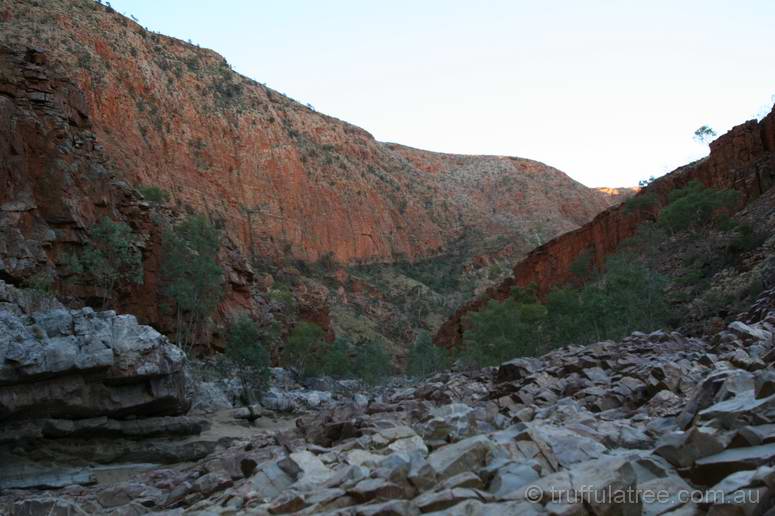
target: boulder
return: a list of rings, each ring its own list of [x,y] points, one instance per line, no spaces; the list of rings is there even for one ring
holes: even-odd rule
[[[695,462],[695,466],[691,472],[692,481],[701,485],[709,485],[719,482],[729,475],[745,470],[753,470],[761,466],[775,464],[775,443],[743,448],[731,448],[716,454],[699,459]]]
[[[518,358],[502,364],[501,364],[497,372],[496,379],[496,383],[512,382],[521,380],[536,370],[538,363],[538,361],[534,359],[524,358]]]
[[[60,308],[28,315],[18,315],[24,308],[20,306],[16,312],[4,308],[0,312],[0,420],[41,417],[69,418],[146,416],[182,414],[189,408],[184,370],[185,354],[150,326],[139,325],[133,315],[116,315],[113,311],[97,312],[89,308],[70,310]]]
[[[479,435],[440,448],[429,455],[428,462],[440,479],[446,479],[463,472],[477,469],[487,464],[493,457],[497,451],[496,445],[485,436]]]

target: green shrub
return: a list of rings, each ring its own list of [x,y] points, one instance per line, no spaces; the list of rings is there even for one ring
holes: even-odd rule
[[[448,355],[445,349],[433,345],[431,335],[426,331],[419,331],[410,350],[407,363],[407,374],[418,378],[425,377],[447,368],[449,364]]]
[[[267,386],[270,375],[270,358],[267,350],[261,341],[261,336],[254,322],[246,315],[241,315],[233,320],[226,331],[226,344],[225,353],[238,367],[238,374],[242,382],[243,390],[243,403],[248,406],[254,402],[256,394],[262,391]]]
[[[345,378],[353,375],[353,365],[349,355],[351,346],[349,339],[342,337],[338,337],[326,349],[321,360],[321,366],[320,370],[322,374],[336,378]]]
[[[553,290],[548,296],[545,304],[538,302],[532,289],[515,289],[511,298],[499,303],[492,299],[482,311],[470,313],[467,317],[460,357],[465,365],[474,366],[496,365],[515,357],[536,355],[551,347],[573,343],[580,344],[623,337],[635,330],[649,331],[659,328],[668,321],[670,314],[664,295],[666,280],[643,265],[631,255],[622,254],[611,257],[607,262],[605,272],[583,287],[579,288],[564,287]]]
[[[585,281],[590,278],[594,271],[592,258],[592,254],[588,249],[581,252],[570,265],[569,270],[576,279],[580,281]]]
[[[293,329],[289,336],[283,352],[282,360],[285,367],[296,370],[303,377],[317,376],[321,371],[321,361],[323,350],[325,346],[324,340],[325,334],[322,328],[316,324],[301,320]]]
[[[219,303],[223,293],[223,274],[216,259],[220,248],[220,233],[203,215],[191,215],[174,227],[165,231],[163,235],[162,262],[162,291],[174,301],[176,310],[177,340],[180,346],[193,347],[196,343],[197,331],[201,328]]]
[[[546,308],[530,297],[530,293],[515,288],[514,296],[502,302],[490,300],[483,311],[469,313],[466,320],[468,328],[464,333],[463,348],[460,357],[466,366],[479,367],[499,364],[517,356],[529,356],[536,355],[544,349],[541,325],[547,314]]]
[[[166,203],[169,199],[169,193],[156,186],[140,186],[138,190],[146,201],[156,204],[162,204]]]
[[[391,356],[380,343],[374,342],[368,342],[360,344],[356,349],[353,365],[354,374],[363,381],[370,385],[375,385],[382,382],[392,373]]]
[[[737,254],[750,251],[759,247],[766,239],[766,234],[754,230],[752,226],[748,224],[742,224],[734,228],[737,234],[733,241],[728,245],[728,251],[733,254]]]
[[[634,195],[625,201],[624,208],[625,213],[630,213],[648,210],[657,204],[657,197],[653,192],[643,193]]]
[[[672,191],[669,195],[669,204],[659,213],[659,224],[673,233],[719,223],[729,211],[733,209],[739,201],[740,193],[734,190],[720,190],[708,189],[698,181],[692,181],[686,187]]]
[[[115,222],[105,216],[89,232],[90,241],[79,256],[71,255],[68,260],[71,271],[91,282],[104,291],[104,305],[112,298],[116,285],[120,283],[142,284],[143,278],[142,256],[140,252],[134,245],[135,236],[130,227],[122,222]]]
[[[32,290],[37,294],[42,295],[50,294],[53,292],[54,284],[54,278],[50,271],[44,270],[36,273],[25,280],[24,286]]]

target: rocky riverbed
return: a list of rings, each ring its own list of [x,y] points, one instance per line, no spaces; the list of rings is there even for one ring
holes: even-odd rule
[[[176,349],[161,336],[125,316],[48,306],[41,315],[27,308],[21,292],[6,286],[0,290],[0,319],[6,328],[0,341],[0,444],[2,451],[0,513],[13,515],[140,514],[150,512],[170,514],[312,514],[395,515],[430,513],[470,515],[511,514],[769,514],[775,491],[775,291],[766,292],[750,310],[713,338],[689,338],[677,333],[634,334],[620,341],[559,349],[538,358],[521,358],[486,370],[449,372],[418,381],[397,378],[384,387],[368,390],[352,382],[322,382],[313,389],[296,386],[284,371],[276,369],[274,387],[253,411],[233,407],[235,385],[230,380],[202,382],[184,374]],[[82,385],[86,385],[43,405],[44,393],[59,393],[59,383]]]

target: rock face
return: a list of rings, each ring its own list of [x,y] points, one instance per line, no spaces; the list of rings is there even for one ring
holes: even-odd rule
[[[742,193],[742,204],[756,198],[775,184],[775,109],[759,122],[752,120],[735,127],[711,143],[709,157],[680,168],[658,179],[639,191],[636,196],[652,195],[657,202],[649,208],[632,210],[625,205],[619,205],[608,208],[582,227],[562,235],[531,251],[528,256],[514,267],[512,276],[461,308],[441,327],[435,337],[435,343],[449,348],[461,343],[464,315],[482,308],[490,299],[503,300],[509,296],[513,287],[537,286],[539,295],[547,294],[552,287],[563,284],[572,279],[571,266],[582,253],[588,253],[596,267],[602,267],[606,258],[615,251],[621,242],[634,235],[637,228],[642,222],[655,219],[659,209],[667,203],[669,192],[683,187],[695,179],[713,189],[735,189]]]
[[[92,121],[96,139],[129,183],[158,186],[170,192],[175,204],[187,205],[223,221],[226,231],[245,255],[285,255],[312,261],[330,253],[341,262],[391,260],[399,256],[411,259],[433,255],[461,236],[464,226],[485,233],[494,228],[522,226],[523,236],[540,220],[549,236],[577,227],[606,206],[598,195],[549,166],[516,158],[447,156],[378,143],[367,131],[316,112],[232,71],[222,56],[172,38],[150,33],[136,23],[108,9],[75,0],[57,0],[35,4],[12,2],[6,9],[1,44],[45,49],[52,66],[69,76],[82,92],[84,114]]]
[[[247,427],[237,441],[213,449],[183,465],[154,468],[126,480],[89,485],[88,470],[50,471],[40,475],[38,485],[7,478],[8,487],[0,497],[0,512],[11,515],[106,513],[133,514],[162,511],[166,514],[455,514],[466,515],[515,514],[769,514],[775,504],[775,341],[775,290],[770,290],[747,312],[712,339],[688,338],[676,332],[635,333],[621,341],[563,348],[534,359],[516,359],[497,368],[439,374],[415,383],[402,381],[362,394],[334,392],[324,403],[301,408],[294,425],[281,431]],[[152,418],[143,425],[95,420],[66,424],[50,419],[41,432],[54,440],[94,431],[117,436],[131,435],[139,430],[185,432],[197,422],[187,419]],[[742,351],[750,360],[740,361]]]
[[[111,311],[96,312],[90,308],[69,310],[51,300],[44,300],[49,307],[42,311],[32,311],[25,298],[26,294],[0,281],[0,421],[46,417],[50,418],[75,419],[108,416],[116,418],[131,416],[171,415],[184,413],[188,408],[183,370],[185,357],[182,351],[151,327],[139,325],[133,315],[118,315]]]

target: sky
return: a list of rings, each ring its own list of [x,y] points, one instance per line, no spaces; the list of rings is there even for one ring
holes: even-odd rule
[[[775,22],[775,3],[771,0],[704,1],[554,0],[540,1],[436,0],[263,0],[112,0],[113,7],[124,14],[136,16],[144,27],[216,50],[239,72],[318,110],[362,127],[379,139],[439,152],[507,155],[535,159],[558,168],[588,186],[630,186],[647,177],[660,175],[708,153],[708,147],[692,140],[694,130],[707,124],[721,134],[736,125],[765,113],[775,100],[775,42],[771,39]]]

